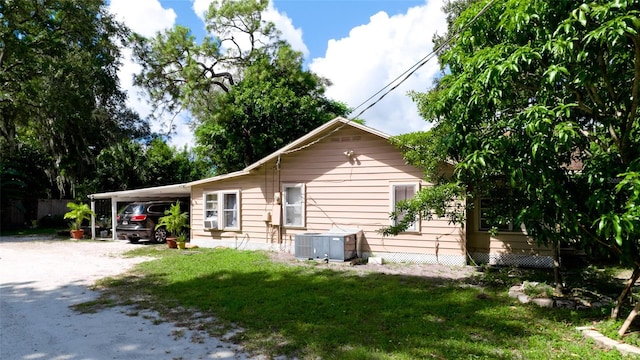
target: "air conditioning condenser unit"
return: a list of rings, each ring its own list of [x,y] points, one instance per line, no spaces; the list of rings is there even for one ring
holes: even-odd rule
[[[295,235],[295,256],[299,259],[326,259],[332,261],[344,261],[352,259],[357,256],[356,247],[356,234],[332,233],[309,233],[303,234]]]

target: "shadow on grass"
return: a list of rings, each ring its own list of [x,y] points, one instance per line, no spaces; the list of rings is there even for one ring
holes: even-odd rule
[[[582,325],[598,314],[518,305],[501,291],[486,289],[471,285],[472,279],[444,282],[439,278],[387,275],[379,273],[359,274],[272,263],[265,254],[227,250],[203,251],[190,256],[172,255],[139,266],[146,276],[130,276],[103,282],[107,295],[119,294],[123,302],[130,302],[132,298],[145,298],[144,306],[161,307],[176,305],[201,313],[214,315],[218,322],[212,329],[221,329],[220,324],[241,328],[233,339],[249,350],[273,356],[284,355],[291,357],[333,359],[442,359],[475,358],[488,359],[588,357],[594,359],[619,357],[595,349],[585,341],[580,341],[573,324]]]

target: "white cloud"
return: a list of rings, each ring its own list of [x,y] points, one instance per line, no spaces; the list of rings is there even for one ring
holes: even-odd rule
[[[443,0],[430,0],[426,5],[410,8],[407,13],[389,17],[384,11],[371,16],[369,23],[353,28],[346,38],[329,40],[325,57],[313,59],[309,67],[314,72],[331,80],[334,84],[327,89],[327,96],[346,103],[351,107],[356,107],[399,76],[432,51],[432,37],[435,32],[444,33],[446,29],[446,19],[441,10]],[[426,129],[428,125],[418,114],[416,105],[406,95],[409,90],[426,91],[432,84],[433,76],[439,72],[437,59],[433,58],[396,89],[384,97],[380,102],[360,116],[368,125],[393,135]],[[364,107],[355,111],[351,116],[357,115]],[[380,94],[375,96],[374,100],[379,98]]]
[[[309,50],[303,40],[303,33],[301,29],[297,28],[293,25],[292,19],[285,14],[278,12],[278,10],[274,8],[272,0],[270,1],[268,7],[263,14],[263,20],[273,22],[276,26],[276,28],[280,30],[282,34],[282,38],[288,42],[294,50],[300,51],[306,59],[309,55]]]
[[[116,15],[117,20],[124,22],[131,30],[147,37],[153,36],[157,32],[173,26],[177,16],[173,9],[164,9],[158,0],[111,0],[109,6],[110,12]]]
[[[204,14],[208,11],[210,4],[215,0],[194,0],[193,3],[193,9],[196,15],[202,20],[204,20]]]
[[[109,11],[116,16],[117,20],[122,22],[133,31],[147,37],[153,36],[158,32],[173,27],[177,16],[174,10],[163,8],[158,0],[110,0]],[[148,102],[147,96],[143,93],[142,89],[133,85],[133,76],[140,71],[142,67],[131,60],[131,49],[123,49],[123,63],[118,73],[122,88],[128,92],[128,106],[133,109],[143,118],[148,118],[153,111],[152,107]],[[175,131],[172,135],[171,144],[181,148],[186,144],[189,147],[193,146],[193,136],[187,124],[185,117],[181,116],[175,119],[176,126]],[[169,132],[168,120],[152,120],[151,125],[151,130],[158,133],[165,134]]]

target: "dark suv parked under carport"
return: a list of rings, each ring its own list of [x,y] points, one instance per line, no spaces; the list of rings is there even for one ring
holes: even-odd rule
[[[155,229],[160,217],[165,216],[165,210],[168,210],[175,201],[149,201],[145,202],[136,202],[128,204],[120,213],[117,218],[117,225],[116,229],[118,238],[128,240],[133,243],[144,240],[160,243],[165,242],[168,234],[166,229],[162,227]],[[183,211],[188,212],[188,203],[184,201],[180,201],[180,205]]]

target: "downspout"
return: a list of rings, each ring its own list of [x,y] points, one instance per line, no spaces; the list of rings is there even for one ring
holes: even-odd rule
[[[283,206],[282,205],[284,200],[282,197],[285,194],[281,194],[281,199],[279,206],[278,205],[278,210],[280,213],[277,232],[278,236],[278,244],[282,244],[283,239],[282,238],[282,229],[283,215],[282,210]],[[280,174],[281,176],[280,168],[281,160],[281,156],[279,153],[276,164],[277,180],[277,189],[273,190],[279,192],[281,188],[281,181]]]

